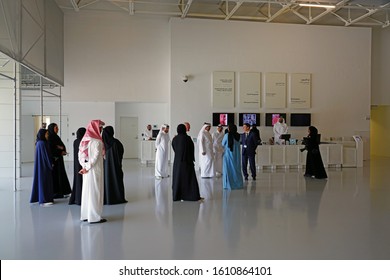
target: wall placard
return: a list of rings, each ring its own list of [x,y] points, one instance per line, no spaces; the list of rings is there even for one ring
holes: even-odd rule
[[[261,97],[260,99],[261,93],[261,74],[258,72],[241,72],[239,78],[239,104],[240,108],[252,108],[259,109],[261,105]]]
[[[213,107],[222,108],[234,108],[234,97],[235,81],[234,72],[215,71],[213,72],[212,85],[213,86],[212,93],[212,99]]]
[[[286,73],[265,73],[265,108],[286,108]]]
[[[290,98],[289,107],[294,108],[311,108],[311,74],[305,73],[292,73],[290,79]]]

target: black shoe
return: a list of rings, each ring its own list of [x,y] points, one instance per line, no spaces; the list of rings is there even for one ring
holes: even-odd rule
[[[106,219],[101,219],[100,221],[94,222],[90,222],[90,224],[92,224],[103,223],[107,221]]]
[[[252,177],[253,180],[256,180],[256,177]]]
[[[248,181],[248,177],[246,175],[245,180],[246,181]]]
[[[88,220],[87,219],[83,219],[82,222],[87,222]]]

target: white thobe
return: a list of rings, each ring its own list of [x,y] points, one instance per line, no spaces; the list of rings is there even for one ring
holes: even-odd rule
[[[155,144],[156,149],[155,170],[155,176],[157,177],[161,177],[163,178],[168,177],[168,163],[169,147],[169,143],[170,139],[169,134],[162,131],[160,131],[156,139]]]
[[[287,133],[288,129],[287,125],[284,123],[276,122],[274,125],[273,129],[274,135],[274,143],[282,144],[284,140],[279,138],[281,137],[280,136]]]
[[[143,140],[147,140],[151,139],[153,134],[152,130],[145,130],[143,134]]]
[[[199,165],[201,172],[201,177],[213,177],[214,175],[214,165],[213,163],[214,161],[213,142],[211,134],[206,130],[203,129],[199,134],[197,139],[199,147]]]
[[[222,141],[224,136],[224,134],[221,130],[221,132],[215,131],[212,135],[213,142],[214,160],[214,164],[215,172],[222,174],[223,154],[224,150],[222,145]]]
[[[99,140],[95,139],[91,139],[88,145],[88,152],[89,158],[88,162],[81,162],[83,161],[80,156],[80,151],[78,156],[80,165],[88,171],[87,173],[83,175],[82,193],[81,204],[81,220],[88,220],[88,222],[97,222],[101,220],[101,215],[103,211],[104,195],[104,181],[103,158],[103,142]]]

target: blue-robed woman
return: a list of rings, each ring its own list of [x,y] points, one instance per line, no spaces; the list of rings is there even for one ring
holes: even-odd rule
[[[239,189],[243,188],[243,180],[241,170],[241,163],[240,140],[240,135],[237,131],[237,126],[233,124],[229,124],[228,131],[225,135],[222,141],[222,144],[224,148],[223,165],[223,189]]]
[[[39,202],[40,205],[45,206],[53,204],[53,192],[52,163],[48,141],[49,134],[46,129],[40,129],[37,135],[36,148],[34,166],[34,173],[32,191],[30,202],[33,203]]]

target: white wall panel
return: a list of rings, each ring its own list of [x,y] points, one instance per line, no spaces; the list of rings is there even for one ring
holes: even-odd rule
[[[256,23],[250,22],[233,22],[193,19],[184,20],[173,18],[171,22],[171,121],[174,126],[186,119],[190,121],[196,135],[204,121],[211,121],[211,113],[216,109],[211,107],[211,73],[216,70],[221,71],[225,70],[239,72],[244,71],[298,73],[312,73],[312,106],[309,111],[312,115],[312,124],[318,127],[323,136],[330,135],[338,135],[342,136],[353,135],[354,131],[369,131],[369,121],[365,118],[370,114],[371,58],[371,30],[367,28],[351,27],[310,26],[300,25]],[[307,128],[289,128],[293,138],[300,138],[307,134]],[[272,135],[272,127],[260,127],[262,139],[268,140]],[[184,73],[193,76],[189,82],[183,83],[180,78]],[[237,113],[242,112],[241,108],[235,107],[231,110]],[[262,102],[261,113],[267,112]],[[286,112],[297,112],[286,108]]]

